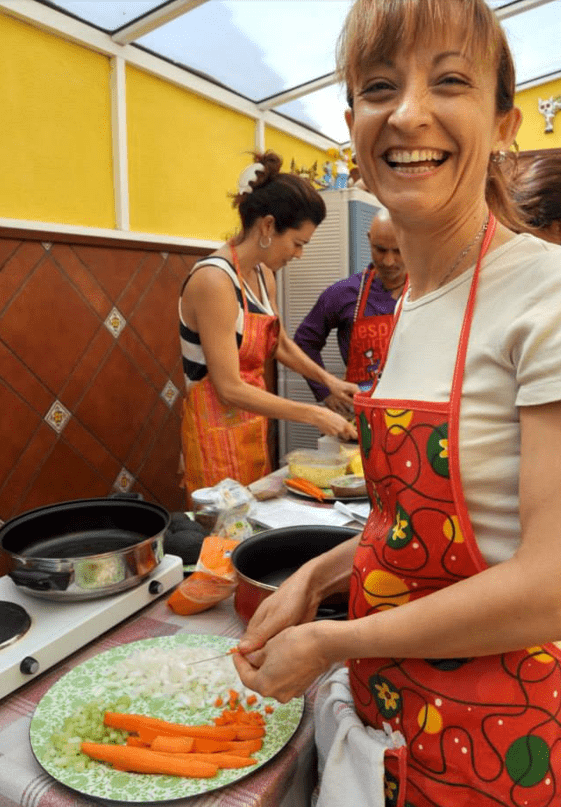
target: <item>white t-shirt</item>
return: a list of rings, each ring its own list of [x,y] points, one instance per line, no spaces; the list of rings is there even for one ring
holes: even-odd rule
[[[519,546],[520,534],[518,490],[520,436],[518,407],[536,405],[561,400],[561,247],[524,234],[491,252],[482,264],[467,354],[460,417],[460,471],[464,493],[478,545],[488,563],[493,564],[510,558]],[[374,397],[440,401],[448,401],[462,321],[474,271],[473,267],[451,283],[412,302],[405,300],[393,337],[386,365]]]

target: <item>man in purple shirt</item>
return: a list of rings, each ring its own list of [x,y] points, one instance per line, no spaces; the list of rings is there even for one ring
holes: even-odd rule
[[[377,213],[372,222],[368,235],[373,260],[365,270],[338,281],[322,292],[314,306],[299,326],[293,339],[306,354],[323,367],[321,352],[331,331],[336,328],[339,348],[343,361],[348,364],[351,339],[356,340],[358,336],[354,323],[359,321],[363,324],[379,322],[392,313],[406,281],[406,272],[396,240],[392,222],[386,210]],[[331,396],[328,389],[314,381],[307,380],[316,400],[324,402],[330,409],[347,415],[349,411]],[[357,384],[366,379],[366,374],[364,379],[352,378]],[[357,351],[353,354],[356,362]]]

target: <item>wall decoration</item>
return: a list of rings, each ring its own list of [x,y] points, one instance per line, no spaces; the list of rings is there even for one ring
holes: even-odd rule
[[[551,97],[545,100],[538,99],[538,108],[540,113],[544,116],[545,122],[545,133],[554,133],[554,119],[557,112],[561,110],[561,96],[557,97]]]

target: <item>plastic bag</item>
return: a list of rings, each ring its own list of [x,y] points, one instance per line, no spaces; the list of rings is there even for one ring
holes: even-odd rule
[[[194,572],[178,586],[167,600],[168,606],[176,613],[183,615],[195,614],[207,610],[228,597],[234,592],[237,582],[236,571],[231,560],[231,553],[240,541],[218,535],[209,535],[203,541],[200,554]]]
[[[247,517],[250,512],[255,499],[251,492],[245,487],[234,480],[226,478],[212,488],[216,493],[216,506],[218,510],[217,520],[213,532],[218,535],[240,541],[252,535],[253,529]]]

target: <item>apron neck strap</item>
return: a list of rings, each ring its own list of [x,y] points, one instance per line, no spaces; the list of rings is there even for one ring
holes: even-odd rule
[[[240,286],[243,303],[244,314],[248,314],[248,307],[246,294],[245,287],[245,282],[242,275],[238,256],[237,252],[233,244],[230,244],[230,248],[232,257],[232,262],[237,275]]]
[[[376,273],[375,268],[373,264],[369,264],[363,271],[362,273],[358,295],[353,318],[353,324],[359,318],[363,317],[372,282]]]

